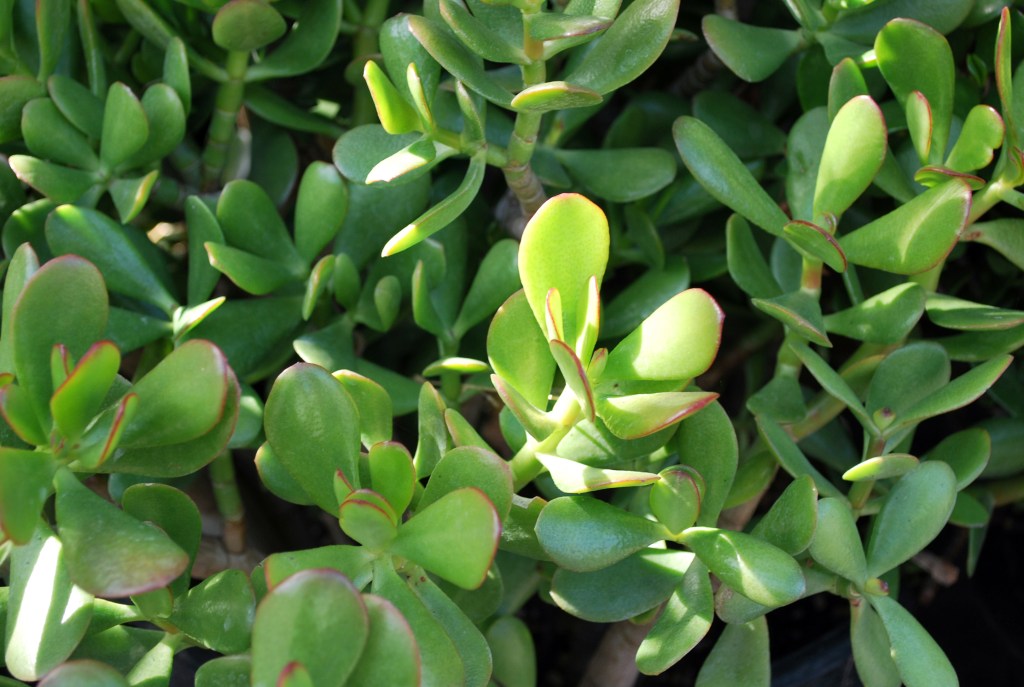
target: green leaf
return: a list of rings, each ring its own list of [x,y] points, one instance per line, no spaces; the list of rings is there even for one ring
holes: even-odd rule
[[[307,0],[301,4],[297,20],[282,42],[258,63],[250,66],[245,77],[248,82],[296,75],[311,71],[324,62],[337,41],[342,12],[342,5],[332,0]]]
[[[739,97],[726,91],[712,90],[703,90],[693,97],[692,116],[708,124],[741,159],[748,160],[777,155],[785,150],[787,136],[767,116]]]
[[[92,173],[57,165],[25,155],[13,155],[8,158],[8,163],[17,176],[19,180],[35,189],[55,203],[74,203],[99,182]]]
[[[419,131],[421,126],[416,110],[412,108],[383,71],[374,61],[370,60],[364,65],[363,78],[370,91],[380,123],[386,132],[390,134],[402,134]]]
[[[609,380],[649,379],[654,380],[688,380],[700,375],[710,367],[718,351],[724,314],[713,298],[702,289],[689,289],[674,296],[649,316],[610,352],[602,377]]]
[[[680,117],[673,126],[673,136],[678,150],[687,168],[710,195],[756,225],[774,235],[781,235],[783,226],[788,220],[785,214],[760,186],[751,173],[736,155],[708,125],[692,117]]]
[[[711,392],[662,392],[658,393],[619,396],[597,397],[596,406],[598,414],[612,433],[623,439],[636,439],[650,435],[674,424],[698,412],[718,398],[718,394]]]
[[[227,360],[218,348],[208,342],[190,341],[176,349],[132,387],[131,392],[138,397],[139,409],[126,429],[120,445],[125,448],[159,446],[186,442],[210,432],[224,417],[232,387]]]
[[[693,554],[676,550],[644,549],[613,565],[593,572],[578,572],[562,569],[556,571],[551,583],[551,597],[560,608],[575,616],[591,622],[615,622],[631,618],[652,609],[669,597],[682,581],[687,570],[695,561]]]
[[[262,565],[267,590],[272,590],[298,572],[306,570],[325,569],[336,571],[348,579],[358,588],[362,588],[371,581],[374,555],[362,547],[351,545],[333,545],[315,548],[271,554]]]
[[[418,415],[418,439],[414,459],[418,479],[429,475],[448,448],[448,437],[444,417],[446,406],[438,391],[427,381],[420,386],[417,405]]]
[[[56,512],[60,536],[65,548],[69,572],[75,581],[92,594],[105,597],[121,597],[157,589],[170,583],[184,571],[189,562],[189,555],[159,529],[141,522],[107,502],[84,486],[68,470],[60,470],[54,480],[56,488]]]
[[[387,685],[395,687],[415,687],[420,684],[421,661],[417,641],[408,622],[394,605],[382,597],[371,595],[362,595],[369,621],[369,632],[365,645],[358,661],[346,684],[359,685]]]
[[[949,329],[969,331],[983,331],[1009,329],[1024,323],[1024,311],[1010,310],[972,302],[944,294],[933,293],[928,295],[925,308],[931,321],[939,326]]]
[[[188,54],[182,38],[175,37],[166,45],[163,67],[163,83],[174,89],[183,107],[184,112],[188,114],[191,109],[192,94],[191,81],[189,74]]]
[[[822,262],[837,272],[845,272],[847,268],[847,260],[838,244],[831,234],[825,229],[812,223],[800,220],[796,220],[786,224],[783,229],[784,235],[791,245],[795,249],[805,258]]]
[[[700,642],[710,629],[714,613],[714,602],[711,584],[706,566],[698,560],[693,560],[687,567],[681,583],[673,592],[657,621],[641,643],[637,653],[637,666],[644,675],[656,675],[662,673],[681,659]]]
[[[569,346],[562,341],[553,338],[549,343],[551,355],[558,366],[567,387],[579,404],[586,419],[593,421],[595,416],[595,398],[589,378],[580,360]]]
[[[814,197],[814,218],[823,217],[827,212],[837,216],[845,212],[868,187],[884,161],[887,149],[886,125],[880,109],[870,96],[856,96],[841,107],[832,122],[819,168]]]
[[[67,4],[58,0],[40,0],[35,8],[35,27],[38,40],[39,65],[38,80],[43,83],[56,68],[60,59],[71,19],[71,9]]]
[[[758,309],[781,322],[800,336],[811,343],[830,348],[832,345],[825,330],[825,326],[818,299],[801,290],[770,298],[755,298],[750,301]]]
[[[957,490],[960,491],[972,483],[986,469],[992,453],[992,438],[987,430],[979,427],[975,427],[950,434],[921,458],[925,461],[936,460],[944,462],[952,468],[957,479]]]
[[[918,21],[900,18],[889,22],[876,36],[874,46],[880,70],[899,101],[905,103],[913,90],[920,91],[930,104],[933,123],[931,131],[931,154],[928,161],[935,163],[940,162],[946,150],[953,109],[955,70],[950,46],[940,32]]]
[[[667,531],[661,525],[593,498],[584,496],[557,497],[544,508],[536,525],[536,533],[543,548],[560,567],[579,572],[595,571],[609,566],[667,536]]]
[[[693,468],[683,465],[677,465],[666,468],[659,473],[659,479],[652,484],[648,501],[652,514],[674,534],[694,525],[700,512],[701,501],[706,488],[702,476]]]
[[[612,23],[611,19],[603,17],[574,14],[566,11],[564,13],[544,12],[524,15],[530,36],[538,41],[555,41],[568,38],[588,38],[593,34],[601,32],[608,28]]]
[[[830,121],[834,119],[839,110],[849,101],[857,96],[868,95],[869,91],[863,74],[860,68],[852,58],[846,57],[841,60],[835,66],[829,83],[828,102],[828,117]]]
[[[726,222],[726,238],[728,269],[733,281],[748,295],[757,298],[771,298],[781,294],[781,290],[770,269],[754,237],[753,232],[745,219],[739,215],[732,214]]]
[[[128,687],[128,683],[118,671],[107,665],[94,660],[83,660],[79,659],[62,664],[47,674],[45,679],[40,683],[41,687]]]
[[[585,59],[578,61],[564,76],[565,80],[578,86],[589,89],[603,95],[614,91],[631,82],[646,70],[660,55],[672,34],[679,8],[679,0],[638,0],[629,5],[603,34],[592,42]]]
[[[108,310],[106,289],[99,272],[92,264],[76,256],[66,256],[52,260],[35,272],[22,291],[14,307],[11,319],[14,333],[14,363],[19,385],[29,393],[39,419],[49,419],[49,402],[53,392],[50,358],[52,346],[63,343],[74,360],[80,358],[105,330]]]
[[[695,683],[696,687],[728,687],[741,684],[747,687],[769,687],[771,673],[767,622],[763,616],[747,623],[727,624],[702,666]]]
[[[695,469],[703,478],[705,487],[697,524],[704,526],[712,525],[716,522],[733,482],[738,462],[738,449],[736,435],[728,415],[716,400],[701,412],[680,425],[673,444],[683,463]]]
[[[400,526],[398,535],[391,547],[394,554],[406,557],[442,578],[464,589],[473,589],[482,585],[495,553],[501,529],[501,522],[493,504],[484,492],[474,487],[468,487],[449,492]]]
[[[13,549],[10,559],[9,594],[6,605],[5,661],[7,670],[18,679],[32,681],[37,680],[67,659],[85,635],[93,614],[93,596],[72,583],[66,552],[60,541],[41,522],[29,542]]]
[[[868,45],[885,23],[896,17],[909,17],[932,27],[943,34],[947,34],[960,25],[971,12],[972,4],[964,0],[942,0],[921,4],[913,0],[887,0],[883,2],[867,3],[844,11],[833,25],[832,30],[839,35],[847,39]]]
[[[427,51],[412,33],[409,20],[413,15],[405,13],[400,13],[385,20],[381,26],[380,35],[381,51],[387,71],[396,86],[408,103],[413,102],[406,77],[409,64],[415,64],[428,103],[432,102],[440,81],[440,65]]]
[[[44,429],[32,405],[32,398],[20,387],[15,384],[9,383],[0,390],[0,412],[5,422],[21,441],[29,445],[44,446],[48,443],[47,433]]]
[[[219,656],[201,665],[195,675],[195,687],[246,687],[250,686],[251,660],[248,655]]]
[[[126,162],[125,167],[142,167],[157,161],[171,153],[182,142],[186,128],[186,113],[185,108],[177,92],[166,84],[158,83],[149,87],[143,95],[141,102],[149,125],[149,135],[145,144]]]
[[[976,400],[994,384],[1011,363],[1012,356],[1004,355],[992,359],[973,368],[937,391],[921,399],[898,415],[895,426],[900,427],[915,424],[925,419],[947,413],[965,406]]]
[[[543,411],[526,400],[517,390],[498,375],[491,375],[491,382],[508,411],[512,413],[525,431],[536,439],[547,438],[556,428],[556,422]]]
[[[724,583],[754,601],[771,606],[780,606],[791,602],[803,595],[805,582],[799,566],[791,556],[775,546],[749,535],[713,528],[695,527],[684,531],[677,539],[694,551],[708,569]]]
[[[1002,145],[1005,129],[1003,119],[995,109],[986,105],[976,105],[969,112],[956,142],[945,163],[951,169],[961,172],[970,172],[987,167],[993,159],[994,151]]]
[[[866,459],[844,472],[842,476],[844,480],[856,482],[861,481],[870,481],[895,477],[899,477],[915,469],[920,461],[914,456],[902,453],[892,453]]]
[[[460,338],[474,326],[495,313],[502,303],[520,287],[518,271],[518,245],[513,239],[503,239],[494,244],[484,256],[469,288],[456,320],[452,327],[455,337]]]
[[[42,83],[31,76],[20,74],[13,74],[0,77],[0,142],[5,143],[22,139],[21,125],[23,109],[27,103],[36,98],[45,97],[46,90]]]
[[[617,203],[627,203],[636,201],[654,194],[669,185],[675,177],[676,164],[671,154],[659,148],[619,148],[613,149],[579,150],[557,150],[554,155],[576,179],[594,196]]]
[[[188,273],[187,302],[191,305],[196,305],[208,299],[220,277],[219,271],[210,264],[207,254],[203,246],[206,242],[224,243],[223,233],[212,210],[197,196],[189,196],[185,202],[185,216],[188,229]]]
[[[525,64],[529,62],[522,48],[505,40],[501,33],[492,28],[484,21],[472,14],[460,0],[440,0],[439,5],[441,16],[461,43],[487,61],[500,63]]]
[[[536,687],[536,654],[532,637],[529,629],[525,622],[515,616],[504,615],[499,617],[486,629],[486,636],[493,660],[493,679],[499,683],[508,687]]]
[[[270,44],[285,34],[287,27],[283,17],[266,0],[230,0],[217,11],[212,24],[212,38],[219,47],[229,51],[250,52]]]
[[[216,215],[228,243],[237,248],[278,263],[296,277],[305,278],[308,272],[308,262],[301,257],[292,242],[284,223],[278,214],[270,197],[256,183],[246,180],[233,180],[226,185],[217,203]]]
[[[500,520],[504,521],[508,516],[512,504],[513,484],[513,476],[506,462],[490,450],[476,447],[460,447],[447,451],[431,472],[429,482],[417,502],[417,510],[421,511],[450,493],[465,487],[475,487],[481,490],[491,502]]]
[[[794,480],[782,493],[772,505],[768,512],[757,523],[751,533],[773,545],[794,556],[803,552],[811,543],[816,531],[818,520],[818,508],[817,491],[811,478],[805,475]]]
[[[339,521],[342,531],[351,539],[363,545],[371,552],[378,553],[386,551],[397,534],[397,515],[383,497],[370,490],[361,489],[349,493],[344,499],[339,508]]]
[[[208,241],[204,246],[211,265],[226,276],[241,289],[254,295],[260,296],[279,290],[286,285],[300,281],[301,277],[292,272],[285,266],[271,259],[263,258],[227,245]]]
[[[839,243],[851,263],[901,274],[915,274],[928,270],[943,260],[956,243],[967,222],[971,201],[970,187],[963,181],[954,179],[930,189],[895,210],[840,238]]]
[[[928,164],[930,157],[934,123],[930,104],[925,95],[919,91],[915,90],[910,92],[905,103],[907,126],[913,145],[921,164]]]
[[[546,410],[556,364],[549,351],[548,343],[537,324],[525,291],[519,291],[508,298],[495,314],[489,329],[487,339],[488,360],[492,369],[519,392],[530,403],[541,410]]]
[[[367,184],[393,181],[407,175],[420,176],[457,152],[456,150],[437,141],[428,135],[424,135],[407,146],[390,155],[379,162],[369,171],[365,179]]]
[[[868,574],[865,556],[856,522],[848,502],[841,498],[825,498],[818,502],[818,525],[809,552],[812,558],[829,570],[861,586],[867,581]]]
[[[507,109],[511,107],[512,94],[493,80],[484,69],[481,58],[472,53],[441,24],[434,20],[419,16],[411,15],[405,20],[408,28],[420,43],[438,63],[465,85],[491,102]]]
[[[50,408],[55,424],[65,438],[73,441],[77,439],[97,414],[117,375],[121,360],[120,353],[114,345],[108,342],[100,342],[91,347],[82,358],[68,377],[55,391],[50,401]]]
[[[659,481],[658,474],[638,471],[604,469],[591,467],[587,465],[548,454],[538,453],[537,458],[549,472],[556,486],[561,491],[570,494],[579,494],[602,489],[642,486]]]
[[[209,577],[193,588],[177,603],[170,619],[173,624],[192,640],[207,648],[226,654],[245,652],[249,647],[256,602],[252,586],[247,575],[239,569],[228,569]]]
[[[359,421],[358,411],[351,397],[339,382],[324,369],[314,365],[300,363],[290,367],[277,378],[266,403],[264,419],[268,442],[286,470],[322,509],[333,514],[338,506],[332,486],[333,474],[339,470],[358,489]]]
[[[953,687],[959,684],[955,671],[944,653],[934,640],[912,615],[894,600],[884,596],[868,596],[869,601],[877,612],[888,636],[891,646],[891,655],[896,664],[901,678],[908,687]]]
[[[379,442],[385,442],[391,440],[393,415],[391,398],[381,385],[364,376],[348,370],[340,370],[333,375],[342,385],[352,398],[359,411],[361,439],[364,446],[370,447]]]
[[[127,179],[118,179],[111,182],[109,191],[118,213],[119,219],[126,223],[131,221],[141,212],[149,197],[150,193],[158,178],[159,172],[155,170],[142,177]]]
[[[866,549],[869,577],[876,577],[896,567],[918,553],[939,533],[951,514],[956,499],[956,478],[952,470],[945,463],[929,461],[920,464],[917,469],[901,477],[886,496],[873,522]]]
[[[758,417],[757,422],[759,432],[770,450],[784,470],[794,477],[806,475],[811,476],[820,495],[844,498],[843,494],[812,465],[790,436],[776,423],[768,418]]]
[[[747,398],[746,407],[750,412],[757,416],[764,416],[782,424],[796,422],[804,418],[808,411],[803,392],[797,379],[785,376],[774,376],[771,380],[752,395]]]
[[[156,306],[169,315],[177,308],[178,304],[162,280],[126,232],[135,230],[119,224],[103,213],[95,210],[69,205],[63,205],[54,210],[47,219],[46,228],[47,241],[57,255],[75,254],[89,260],[99,268],[109,289],[113,292],[128,296]]]
[[[926,292],[915,282],[908,282],[893,287],[849,308],[825,316],[825,325],[828,332],[838,334],[869,343],[889,345],[898,343],[907,337],[919,320],[926,307]]]
[[[257,607],[252,635],[252,686],[257,687],[277,687],[281,673],[295,660],[308,670],[313,683],[319,687],[341,687],[355,668],[370,632],[367,609],[359,593],[347,579],[337,572],[319,569],[298,572],[273,589]],[[338,642],[338,636],[345,636],[345,642]]]
[[[27,544],[32,537],[44,505],[50,493],[50,484],[55,466],[52,460],[46,453],[4,447],[0,449],[0,528],[6,538],[18,545]]]
[[[715,14],[708,14],[703,17],[702,30],[710,48],[725,65],[742,79],[749,82],[763,81],[776,71],[787,59],[804,45],[804,40],[798,31],[753,26]]]
[[[592,107],[600,104],[603,100],[601,95],[589,89],[583,88],[564,81],[552,81],[528,87],[519,92],[511,101],[512,108],[519,112],[538,113],[575,108]],[[599,152],[597,151],[577,151],[581,152]]]
[[[575,342],[585,314],[583,306],[587,298],[588,282],[594,276],[599,284],[607,265],[609,240],[608,223],[601,209],[582,196],[574,194],[563,194],[549,200],[540,208],[527,225],[519,248],[519,270],[527,300],[541,329],[546,329],[546,316],[548,292],[552,289],[558,289],[565,320],[561,322],[564,342]]]
[[[21,129],[25,144],[33,155],[65,165],[92,170],[99,166],[99,159],[84,135],[69,122],[50,98],[38,98],[27,103],[23,109]]]
[[[110,86],[105,103],[102,135],[100,143],[100,157],[106,168],[114,168],[120,165],[143,147],[150,135],[150,129],[144,108],[129,87],[118,81]]]
[[[406,448],[396,442],[381,442],[372,446],[369,451],[368,462],[372,488],[386,499],[396,514],[401,515],[411,503],[415,490],[416,475],[411,456]]]
[[[890,653],[890,643],[888,635],[877,614],[870,604],[861,602],[855,605],[851,603],[851,625],[850,636],[856,671],[863,682],[881,687],[900,687],[902,683],[896,666]]]
[[[144,522],[151,522],[159,527],[180,547],[188,554],[190,562],[185,572],[168,587],[176,598],[183,595],[188,589],[191,580],[188,574],[199,550],[202,532],[202,522],[198,508],[185,493],[169,485],[157,483],[133,484],[124,491],[120,499],[125,512]]]
[[[428,210],[389,240],[382,251],[382,256],[387,257],[411,247],[449,225],[465,211],[476,196],[482,184],[486,165],[486,151],[479,151],[472,156],[465,176],[460,184],[452,193],[439,203]]]
[[[402,577],[396,573],[390,562],[378,560],[373,571],[373,593],[385,598],[397,607],[410,626],[419,648],[421,663],[421,677],[423,684],[460,685],[465,683],[465,670],[463,661],[456,646],[441,622],[418,595],[412,591]]]

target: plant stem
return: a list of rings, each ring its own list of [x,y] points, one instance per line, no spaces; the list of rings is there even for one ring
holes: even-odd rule
[[[369,0],[358,21],[359,27],[353,42],[354,48],[355,63],[359,64],[364,60],[379,52],[379,37],[380,28],[388,14],[388,0]],[[354,91],[354,99],[352,117],[352,126],[376,122],[376,110],[368,89],[362,82],[361,73],[357,83],[353,83]]]
[[[539,442],[529,436],[526,443],[509,462],[509,466],[512,470],[514,478],[514,489],[517,493],[544,470],[543,466],[536,458],[537,453],[547,453],[555,450],[560,442],[572,428],[580,417],[581,411],[580,405],[571,394],[565,393],[559,399],[551,413],[559,413],[559,419],[556,428],[550,435]]]
[[[516,116],[513,132],[507,149],[508,159],[502,169],[508,186],[519,202],[524,217],[529,219],[547,199],[546,194],[530,163],[536,144],[542,118],[542,113],[519,112]],[[522,66],[522,75],[525,88],[545,82],[546,77],[546,67],[543,58],[543,43],[529,36],[528,30],[524,28],[524,50],[531,61]]]
[[[225,67],[228,78],[219,86],[209,129],[207,143],[203,156],[202,186],[206,190],[211,190],[218,185],[226,163],[228,148],[235,131],[237,117],[244,99],[244,78],[249,62],[249,53],[242,51],[230,51],[227,56]]]
[[[634,685],[639,673],[636,663],[636,652],[656,620],[653,619],[645,623],[635,623],[629,620],[619,621],[610,626],[603,636],[600,644],[588,664],[586,672],[579,683],[579,687],[630,687]]]
[[[224,524],[223,538],[226,550],[234,555],[245,551],[245,531],[244,508],[238,486],[230,450],[224,450],[210,465],[210,478],[214,496],[218,510],[222,517]]]

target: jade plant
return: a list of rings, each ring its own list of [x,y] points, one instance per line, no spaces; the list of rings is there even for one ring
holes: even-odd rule
[[[757,3],[607,2],[312,0],[19,0],[0,4],[0,245],[4,250],[0,369],[0,685],[88,686],[167,685],[192,666],[196,686],[537,685],[551,672],[547,624],[575,628],[574,619],[609,625],[582,682],[627,685],[638,675],[690,675],[699,687],[768,686],[789,613],[828,607],[849,619],[850,661],[866,687],[958,685],[957,669],[917,616],[919,595],[963,565],[969,575],[986,565],[986,534],[1023,497],[1024,376],[1013,354],[1024,342],[1024,241],[1020,13],[1002,3],[816,0]],[[943,541],[962,542],[961,553],[938,555]]]

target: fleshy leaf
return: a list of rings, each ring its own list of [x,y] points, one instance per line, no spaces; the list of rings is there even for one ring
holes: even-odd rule
[[[149,136],[149,124],[142,104],[127,85],[119,82],[110,86],[105,103],[100,155],[102,162],[109,168],[115,168],[143,147]]]
[[[391,440],[393,413],[391,398],[381,385],[364,376],[348,370],[340,370],[332,375],[342,385],[352,398],[359,412],[359,424],[362,443],[368,448],[379,442],[385,442]]]
[[[649,507],[656,518],[674,534],[694,525],[700,512],[703,495],[706,490],[706,486],[700,474],[690,466],[676,465],[662,470],[657,481],[653,483],[649,495]]]
[[[645,472],[596,468],[580,463],[553,455],[538,453],[537,458],[549,471],[556,487],[563,492],[571,494],[579,494],[603,489],[642,486],[655,482],[660,478],[657,474]]]
[[[448,451],[436,465],[432,471],[427,485],[417,503],[417,510],[423,510],[446,495],[464,487],[475,487],[481,490],[491,502],[500,520],[505,521],[511,508],[513,488],[513,477],[507,463],[490,450],[476,447],[459,447]]]
[[[594,196],[617,203],[630,203],[652,195],[669,185],[676,176],[676,162],[671,154],[659,148],[611,148],[590,150],[557,150],[555,155],[572,177],[579,181],[588,192]]]
[[[899,477],[915,469],[919,463],[918,459],[914,456],[902,453],[893,453],[867,459],[844,472],[842,476],[844,480],[855,482]]]
[[[718,351],[724,314],[713,298],[702,289],[689,289],[676,295],[656,310],[610,352],[602,378],[609,380],[649,379],[654,380],[689,380],[705,372],[711,365]]]
[[[1024,324],[1024,311],[1004,309],[972,302],[944,294],[933,293],[928,295],[925,308],[931,321],[939,326],[949,329],[968,331],[982,331],[1007,329]]]
[[[803,595],[805,583],[800,567],[792,557],[780,549],[750,535],[715,528],[695,527],[685,531],[677,538],[680,542],[691,548],[708,568],[713,573],[724,583],[756,602],[772,606],[780,606],[791,602]]]
[[[189,591],[175,606],[171,621],[191,639],[208,648],[225,654],[245,652],[249,647],[256,602],[252,586],[247,575],[239,569],[228,569],[209,577]]]
[[[799,290],[771,298],[758,298],[752,299],[752,304],[763,312],[778,320],[810,342],[826,347],[832,347],[826,332],[820,305],[818,299],[803,291]]]
[[[696,687],[729,687],[742,684],[746,687],[768,687],[770,683],[771,668],[770,662],[767,620],[763,616],[747,623],[727,624],[702,666],[695,683]]]
[[[876,37],[874,45],[880,70],[900,102],[905,102],[914,90],[920,91],[926,98],[931,107],[933,123],[931,134],[930,162],[938,162],[945,152],[948,139],[953,108],[955,72],[952,53],[946,40],[939,32],[927,25],[911,19],[895,19],[885,25]]]
[[[826,568],[859,585],[863,585],[867,578],[867,565],[860,537],[853,514],[846,500],[839,498],[824,498],[818,504],[818,527],[810,546],[810,556]]]
[[[547,201],[534,215],[525,229],[519,251],[519,270],[527,300],[540,327],[545,329],[548,292],[553,288],[559,292],[564,316],[564,341],[575,342],[579,324],[584,314],[581,310],[581,304],[585,303],[589,279],[594,276],[600,284],[608,262],[609,237],[607,220],[600,208],[584,197],[576,194],[562,194]]]
[[[594,40],[585,60],[581,60],[564,75],[565,80],[603,95],[618,89],[634,80],[652,64],[661,53],[672,34],[679,8],[679,0],[638,0],[627,7],[601,36]]]
[[[887,146],[886,125],[880,109],[869,96],[856,96],[841,108],[832,122],[819,168],[814,198],[814,214],[816,218],[828,213],[838,216],[845,212],[867,188],[881,166],[886,154]]]
[[[979,427],[975,427],[951,434],[923,456],[922,460],[937,460],[947,463],[952,468],[957,479],[958,492],[968,486],[983,472],[989,461],[992,450],[992,440],[988,431]]]
[[[35,189],[55,203],[74,203],[99,182],[93,173],[54,164],[26,155],[12,155],[7,159],[10,166],[21,181]]]
[[[3,447],[0,450],[0,527],[5,537],[18,545],[24,545],[32,538],[43,507],[50,493],[50,485],[55,465],[46,453]]]
[[[628,619],[650,610],[669,597],[682,581],[685,572],[694,563],[695,557],[692,553],[675,550],[644,549],[613,565],[596,571],[582,572],[560,569],[556,571],[551,583],[551,597],[560,608],[577,617],[593,622],[614,622]]]
[[[685,116],[678,119],[673,126],[673,134],[677,148],[687,168],[710,195],[754,224],[774,235],[781,235],[783,226],[788,220],[785,214],[757,182],[749,170],[736,155],[709,126],[694,118]]]
[[[818,510],[817,491],[811,478],[805,475],[796,479],[787,487],[753,529],[751,533],[794,556],[803,552],[810,544],[815,534],[818,520]]]
[[[996,110],[986,105],[976,105],[968,114],[956,143],[946,160],[946,166],[958,172],[970,172],[981,169],[989,165],[993,159],[994,151],[1002,145],[1005,128],[1002,118]]]
[[[282,464],[300,486],[326,511],[333,513],[338,506],[331,483],[335,472],[339,470],[358,487],[359,418],[356,406],[341,384],[324,369],[314,365],[299,363],[285,370],[275,383],[265,406],[265,427],[268,441]]]
[[[718,401],[707,406],[704,410],[681,424],[674,440],[674,445],[682,463],[694,468],[704,479],[705,487],[698,524],[704,526],[715,524],[732,485],[738,462],[738,447],[734,428],[727,414]]]
[[[544,508],[536,525],[537,536],[544,549],[559,566],[579,572],[599,570],[620,561],[635,552],[665,538],[668,534],[663,526],[593,498],[584,496],[557,497]]]
[[[93,596],[72,583],[67,553],[62,547],[62,542],[41,524],[27,545],[15,547],[10,558],[9,596],[5,601],[6,619],[5,662],[10,674],[22,680],[36,681],[69,657],[86,632],[93,614]]]
[[[297,251],[307,263],[312,263],[320,253],[333,239],[340,229],[348,208],[348,190],[337,169],[328,163],[317,161],[310,164],[303,174],[299,187],[295,210],[295,243]]]
[[[480,489],[469,487],[449,492],[400,526],[398,534],[390,549],[394,554],[406,557],[442,578],[464,589],[475,589],[482,584],[495,554],[501,529],[501,522],[493,504]]]
[[[590,107],[600,104],[603,100],[601,95],[591,90],[563,81],[552,81],[528,87],[519,92],[511,101],[511,106],[517,111],[539,113],[581,107]]]
[[[402,515],[412,500],[415,489],[415,470],[411,456],[405,447],[396,442],[381,442],[370,447],[368,461],[372,488],[386,499],[396,514]]]
[[[370,595],[362,595],[369,621],[369,634],[359,660],[349,678],[347,684],[358,685],[388,685],[394,687],[417,687],[420,683],[420,651],[417,641],[408,622],[392,603],[381,597]]]
[[[661,392],[657,393],[602,397],[597,398],[597,412],[611,432],[622,439],[635,439],[647,436],[678,422],[696,413],[719,397],[715,392]]]
[[[156,527],[142,523],[90,491],[68,470],[60,470],[54,480],[57,494],[56,511],[60,537],[64,545],[69,571],[73,579],[85,589],[98,596],[120,597],[161,588],[176,579],[185,569],[189,562],[189,555]]]
[[[971,205],[971,190],[965,181],[953,179],[923,193],[891,212],[840,238],[839,243],[851,263],[901,274],[915,274],[928,270],[946,257],[957,241],[966,224]]]
[[[337,572],[321,569],[298,572],[280,584],[264,598],[257,608],[252,635],[252,683],[254,687],[277,687],[279,674],[293,661],[298,661],[308,670],[314,684],[320,687],[341,687],[355,668],[369,635],[367,609],[358,592],[346,578]],[[337,642],[339,635],[346,638],[344,642]]]
[[[825,316],[825,326],[828,332],[838,334],[869,343],[886,344],[894,344],[904,340],[919,320],[926,307],[926,294],[919,284],[908,282],[893,287],[849,308]]]
[[[128,683],[123,675],[111,666],[95,660],[78,659],[66,662],[47,674],[45,679],[40,683],[40,687],[77,687],[81,686],[96,687],[128,687]]]
[[[779,68],[790,56],[802,47],[804,40],[798,31],[748,25],[716,14],[707,14],[702,21],[702,30],[711,50],[732,71],[745,81],[758,82],[767,78]]]
[[[330,53],[336,42],[342,13],[341,6],[330,0],[309,0],[303,2],[296,22],[280,44],[258,63],[250,66],[246,73],[246,79],[250,81],[292,76],[309,72],[321,64]]]
[[[231,0],[217,11],[212,24],[212,34],[214,42],[220,47],[230,51],[250,52],[270,44],[285,34],[287,28],[284,18],[266,0]]]
[[[881,508],[873,522],[866,549],[869,576],[875,577],[894,568],[920,551],[939,533],[951,514],[956,498],[956,478],[949,466],[942,462],[930,461],[919,464],[917,469],[901,477],[886,496]]]
[[[687,568],[682,581],[667,602],[662,613],[641,644],[637,652],[637,666],[646,676],[659,674],[677,662],[699,643],[710,629],[714,615],[714,602],[711,584],[706,566],[698,560],[693,560]]]
[[[888,636],[891,646],[891,653],[903,682],[910,687],[954,687],[959,684],[955,671],[943,651],[917,620],[896,601],[888,597],[878,596],[868,596],[871,604],[877,612]]]

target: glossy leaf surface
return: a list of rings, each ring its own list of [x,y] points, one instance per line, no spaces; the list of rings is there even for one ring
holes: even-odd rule
[[[657,675],[673,665],[694,648],[710,629],[714,615],[714,604],[711,583],[706,566],[698,560],[692,560],[688,566],[681,582],[666,603],[662,613],[641,644],[637,652],[637,666],[645,675]]]

